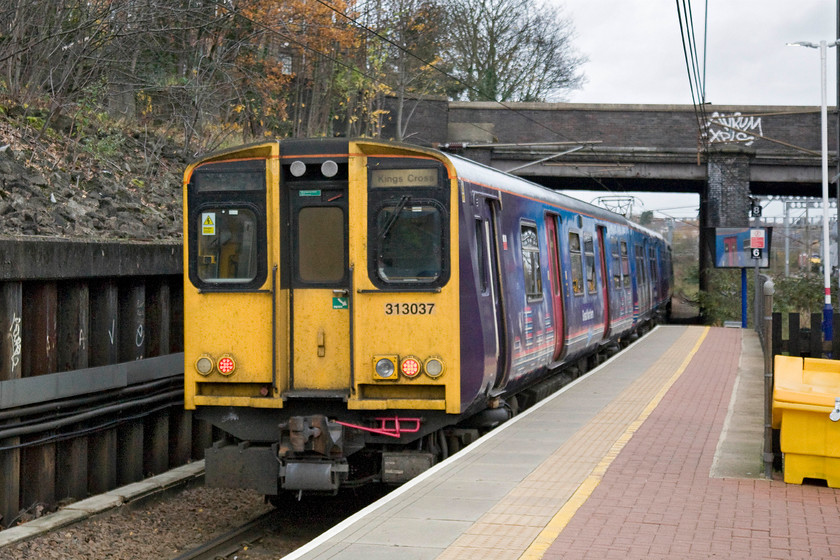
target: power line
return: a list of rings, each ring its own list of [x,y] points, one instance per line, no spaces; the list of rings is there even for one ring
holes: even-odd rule
[[[704,150],[708,151],[708,144],[705,132],[705,128],[708,121],[705,109],[705,85],[701,83],[700,77],[699,60],[697,54],[697,47],[694,32],[693,18],[690,4],[690,0],[675,0],[676,4],[685,63],[687,71],[693,107],[698,124],[699,137]]]

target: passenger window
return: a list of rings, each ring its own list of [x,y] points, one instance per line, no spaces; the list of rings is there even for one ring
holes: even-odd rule
[[[645,268],[645,264],[644,253],[641,245],[635,245],[635,257],[637,272],[637,278],[639,285],[647,285],[647,276]]]
[[[629,291],[631,287],[630,274],[629,258],[627,242],[622,240],[621,245],[621,268],[624,288]]]
[[[536,225],[523,224],[521,227],[521,246],[523,262],[523,271],[525,283],[525,291],[529,300],[538,299],[542,297],[540,254]]]
[[[376,263],[378,276],[384,281],[391,283],[432,283],[441,276],[443,267],[443,219],[439,208],[430,204],[407,204],[409,197],[405,197],[395,206],[386,206],[379,210],[376,220],[378,236]]]
[[[658,283],[659,279],[658,270],[655,253],[655,249],[651,246],[649,249],[649,262],[651,273],[652,282],[655,284]]]
[[[596,289],[595,264],[594,244],[593,237],[589,234],[584,234],[584,247],[586,270],[587,289],[589,293],[595,293]]]
[[[297,233],[297,248],[298,276],[301,281],[313,283],[340,282],[345,276],[345,239],[343,210],[338,207],[305,207],[299,210]]]
[[[569,246],[571,262],[572,290],[575,295],[580,295],[584,293],[583,282],[583,265],[580,238],[579,233],[573,232],[569,232]]]
[[[612,258],[611,265],[613,273],[613,285],[615,289],[620,289],[622,284],[621,267],[621,262],[618,242],[615,237],[612,237],[610,242],[611,250],[611,256]]]
[[[196,268],[199,279],[205,282],[218,284],[231,283],[246,283],[252,281],[257,275],[256,217],[251,210],[245,209],[226,208],[224,209],[210,209],[200,212],[197,227],[199,233]]]

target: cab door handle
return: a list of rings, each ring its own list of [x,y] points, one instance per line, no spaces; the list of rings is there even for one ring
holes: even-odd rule
[[[318,349],[317,353],[318,357],[325,357],[325,333],[323,328],[320,328],[317,334],[317,343]]]

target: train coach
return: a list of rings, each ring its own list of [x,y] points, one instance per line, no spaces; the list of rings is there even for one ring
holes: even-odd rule
[[[184,175],[185,327],[185,406],[225,434],[206,451],[206,483],[211,486],[252,488],[270,497],[335,492],[340,488],[377,480],[398,485],[523,408],[561,376],[577,375],[608,349],[619,346],[668,311],[672,281],[670,247],[660,236],[607,211],[459,157],[409,145],[374,140],[323,139],[276,141],[221,151],[191,163]]]

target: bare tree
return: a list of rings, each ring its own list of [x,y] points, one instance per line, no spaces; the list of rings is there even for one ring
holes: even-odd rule
[[[398,140],[405,140],[407,127],[421,97],[428,95],[444,95],[452,79],[447,73],[450,65],[442,56],[446,49],[446,37],[444,31],[445,18],[442,5],[434,0],[384,0],[379,8],[385,19],[380,23],[381,35],[380,40],[384,52],[383,78],[389,86],[388,91],[397,99],[395,120]]]
[[[573,31],[572,23],[562,15],[559,9],[535,0],[449,0],[447,4],[448,26],[455,73],[464,86],[460,96],[470,100],[518,101],[541,101],[560,98],[563,92],[580,86],[582,79],[579,69],[585,59],[576,53],[572,45]]]

